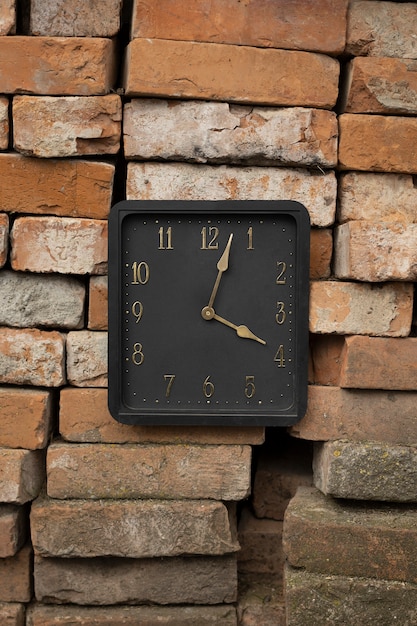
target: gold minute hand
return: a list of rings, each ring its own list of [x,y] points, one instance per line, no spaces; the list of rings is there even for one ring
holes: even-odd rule
[[[243,325],[238,326],[232,323],[220,316],[213,312],[212,318],[218,321],[235,330],[238,336],[242,338],[252,339],[266,346],[266,341],[262,340],[253,333],[250,330],[247,326]]]
[[[232,243],[233,233],[230,234],[230,235],[224,251],[217,264],[218,274],[210,297],[208,305],[209,309],[213,307],[214,302],[218,289],[222,275],[228,268],[229,256],[231,244]]]

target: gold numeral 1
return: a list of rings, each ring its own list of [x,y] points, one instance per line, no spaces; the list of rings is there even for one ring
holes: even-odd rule
[[[171,250],[173,249],[172,240],[172,228],[171,226],[166,229],[166,233],[164,230],[164,227],[161,226],[158,231],[159,237],[159,244],[158,249],[163,250]]]
[[[175,379],[175,375],[169,374],[171,375],[165,374],[164,377],[164,379],[167,383],[166,391],[165,393],[165,397],[169,397],[171,392],[171,389]]]
[[[255,394],[256,389],[255,388],[255,377],[253,376],[246,376],[245,383],[245,395],[248,399],[252,398]]]
[[[201,245],[201,250],[217,250],[219,245],[216,240],[219,234],[219,228],[212,226],[208,227],[203,227],[201,231],[202,240]]]
[[[284,348],[283,344],[280,344],[274,358],[274,362],[277,362],[279,368],[284,368],[285,366],[284,352]]]
[[[251,225],[248,229],[247,233],[248,237],[248,243],[247,250],[252,250],[254,249],[253,244],[253,228]]]
[[[132,265],[133,279],[131,284],[136,285],[140,284],[144,285],[149,281],[149,277],[150,273],[149,266],[145,261],[139,262],[134,261]]]

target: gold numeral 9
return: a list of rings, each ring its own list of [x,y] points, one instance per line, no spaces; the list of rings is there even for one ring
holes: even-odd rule
[[[132,304],[131,311],[135,319],[136,324],[137,322],[138,324],[141,319],[143,314],[143,305],[140,301],[136,301]]]

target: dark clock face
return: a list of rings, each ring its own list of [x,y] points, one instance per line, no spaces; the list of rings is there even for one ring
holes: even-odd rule
[[[305,411],[307,383],[307,360],[309,233],[308,213],[300,204],[285,202],[154,202],[123,202],[112,209],[109,240],[109,405],[114,418],[126,423],[149,424],[194,424],[287,425],[298,420]]]

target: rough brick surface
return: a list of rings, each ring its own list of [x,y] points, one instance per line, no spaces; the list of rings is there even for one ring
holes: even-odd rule
[[[16,96],[13,100],[14,148],[19,152],[28,156],[47,157],[64,157],[89,155],[115,154],[119,151],[121,127],[121,103],[119,95],[89,96],[76,96],[57,97],[51,96]]]
[[[67,374],[68,382],[76,386],[83,387],[107,387],[107,333],[103,332],[86,331],[71,331],[67,337]]]
[[[263,164],[332,167],[336,163],[337,127],[335,113],[298,107],[284,108],[247,107],[216,102],[174,101],[151,99],[135,99],[124,106],[124,127],[125,153],[127,158],[181,160],[198,162]]]
[[[211,557],[173,557],[166,559],[98,558],[92,559],[68,559],[36,557],[34,574],[36,599],[40,602],[60,604],[65,603],[74,603],[80,605],[136,604],[143,603],[172,604],[218,604],[236,601],[237,583],[236,555]]]
[[[15,32],[16,10],[16,0],[3,0],[0,7],[0,36],[11,34]]]
[[[417,143],[417,119],[413,117],[385,116],[381,115],[352,114],[347,113],[339,116],[339,166],[343,169],[352,169],[364,171],[373,171],[417,174],[417,165],[409,146]]]
[[[44,448],[49,441],[53,420],[52,401],[51,392],[38,389],[0,387],[0,446],[15,448],[34,449]]]
[[[259,518],[267,518],[279,521],[284,520],[284,514],[290,500],[295,494],[299,486],[311,486],[313,481],[312,468],[312,448],[310,443],[298,442],[289,440],[286,444],[284,450],[273,447],[264,449],[256,467],[253,486],[252,504],[255,515]]]
[[[35,159],[12,153],[0,154],[0,172],[2,183],[0,190],[1,209],[7,212],[20,213],[42,214],[99,219],[107,218],[110,207],[113,187],[114,165],[95,161],[77,160],[59,160]]]
[[[75,95],[86,96],[107,94],[114,87],[115,75],[115,45],[110,39],[62,37],[37,37],[15,36],[13,37],[0,37],[0,73],[2,85],[2,93],[23,93],[43,95]]]
[[[366,625],[391,626],[395,624],[412,625],[415,620],[415,608],[417,604],[417,585],[409,583],[342,576],[331,576],[287,567],[285,574],[285,592],[287,611],[287,626],[329,626]]]
[[[356,56],[399,57],[410,59],[417,59],[417,50],[415,38],[415,25],[417,18],[417,6],[412,2],[402,3],[388,1],[370,2],[363,0],[355,0],[350,3],[348,14],[348,22],[346,48],[347,53]]]
[[[333,385],[338,386],[340,381],[341,353],[344,346],[344,336],[330,335],[310,335],[310,351],[311,367],[309,373],[309,382],[321,385]]]
[[[353,336],[345,338],[345,343],[341,357],[341,372],[340,387],[396,390],[415,390],[417,386],[417,363],[416,358],[417,338],[413,337],[403,338],[386,338]]]
[[[311,282],[310,297],[310,331],[314,333],[360,334],[367,335],[400,337],[409,335],[411,328],[413,305],[413,284],[389,283],[378,285],[331,281]]]
[[[100,0],[99,12],[94,0],[73,0],[69,3],[65,0],[31,0],[30,15],[30,34],[63,37],[113,37],[119,32],[120,24],[121,0]]]
[[[0,602],[30,602],[32,595],[32,563],[33,557],[31,545],[27,544],[15,555],[11,557],[0,559]]]
[[[12,268],[19,271],[26,271],[43,273],[50,272],[69,274],[105,274],[107,270],[107,222],[103,220],[95,220],[79,218],[39,217],[22,217],[15,220],[11,235],[11,260]]]
[[[417,111],[417,61],[408,59],[379,58],[373,57],[357,57],[350,62],[348,70],[347,83],[347,89],[343,111],[349,113],[368,113],[401,114],[415,115]]]
[[[226,605],[212,606],[158,607],[145,606],[79,607],[68,605],[56,607],[52,606],[34,605],[28,609],[26,626],[63,626],[69,623],[75,626],[113,626],[120,623],[126,626],[135,626],[142,624],[148,626],[158,626],[162,623],[167,626],[216,626],[237,626],[235,607]]]
[[[15,555],[25,542],[27,533],[26,522],[26,512],[24,507],[8,504],[0,504],[0,558],[7,558]]]
[[[125,66],[125,88],[127,96],[155,96],[228,101],[279,106],[299,106],[331,109],[335,105],[338,91],[339,64],[336,60],[324,55],[315,53],[228,45],[224,44],[188,42],[151,39],[134,39],[127,47]]]
[[[8,215],[4,213],[0,213],[0,267],[3,267],[6,262],[7,258],[8,250],[9,224],[9,220]]]
[[[337,278],[372,282],[385,281],[415,281],[417,277],[417,224],[405,224],[401,222],[388,223],[360,220],[345,223],[335,229],[335,248],[334,271]]]
[[[76,498],[96,499],[100,498],[129,499],[149,498],[166,499],[208,498],[217,500],[236,501],[243,499],[249,494],[251,474],[251,448],[247,446],[142,445],[68,444],[57,443],[49,446],[47,458],[47,490],[50,497],[63,499]]]
[[[238,536],[241,549],[238,554],[238,572],[269,574],[275,574],[282,577],[283,568],[285,559],[282,548],[282,521],[278,521],[269,519],[258,519],[251,513],[249,509],[244,509],[241,515],[238,530]]]
[[[335,497],[362,500],[372,500],[394,502],[417,502],[417,451],[414,447],[396,446],[379,443],[333,441],[315,445],[313,465],[315,486],[324,493]]]
[[[24,504],[32,500],[38,496],[46,475],[45,470],[44,452],[39,450],[34,451],[2,448],[0,448],[0,502],[7,503]]]
[[[71,328],[82,328],[84,320],[84,311],[85,289],[84,285],[76,279],[57,276],[42,276],[18,273],[5,270],[0,272],[0,291],[3,297],[0,301],[0,324],[4,325],[22,327],[33,326]]]
[[[315,280],[329,278],[331,271],[331,262],[333,250],[333,231],[330,229],[311,229],[310,234],[310,279]]]
[[[396,445],[413,446],[417,440],[417,425],[415,417],[415,408],[417,400],[417,393],[413,391],[388,392],[384,391],[347,389],[317,385],[309,387],[307,412],[304,418],[290,429],[291,435],[308,440],[321,441],[343,439],[353,441],[377,441]]]
[[[282,578],[272,575],[267,575],[241,574],[239,577],[239,594],[237,606],[238,622],[239,626],[272,626],[286,626],[285,607],[282,590]]]
[[[107,390],[92,388],[66,388],[60,391],[60,433],[67,441],[90,443],[159,443],[246,444],[258,445],[264,443],[264,429],[259,427],[238,428],[225,426],[220,429],[216,427],[191,426],[187,427],[175,426],[131,426],[119,423],[111,417],[107,405]]]
[[[397,507],[391,505],[369,504],[365,505],[356,501],[338,500],[322,494],[314,488],[300,488],[288,507],[284,521],[283,543],[289,564],[295,567],[304,567],[307,571],[331,575],[356,576],[416,583],[417,579],[417,565],[414,556],[417,531],[417,511],[413,505]]]
[[[66,501],[39,499],[32,505],[31,518],[32,542],[36,553],[41,556],[76,557],[116,556],[138,558],[200,554],[219,555],[237,551],[240,547],[235,538],[236,529],[234,520],[230,519],[225,505],[219,502],[204,500],[163,500],[101,500],[97,501],[75,500]]]
[[[336,204],[337,184],[334,172],[323,173],[318,170],[261,167],[237,167],[221,165],[216,167],[199,164],[179,163],[132,163],[128,163],[127,179],[127,200],[166,200],[170,199],[187,200],[265,200],[290,199],[303,203],[308,209],[311,222],[314,226],[324,227],[334,223]]]
[[[108,324],[108,285],[107,276],[91,276],[89,284],[88,325],[89,330],[107,330]]]
[[[4,603],[0,602],[0,620],[3,626],[25,626],[25,608],[23,604],[19,603]]]
[[[417,219],[415,208],[417,201],[417,190],[413,180],[413,176],[404,174],[366,173],[362,172],[348,172],[342,174],[339,181],[339,197],[338,220],[342,222],[354,220],[363,220],[383,222],[391,222],[416,223]]]
[[[6,150],[9,145],[9,102],[8,98],[0,97],[0,150]],[[1,36],[0,41],[1,43]]]
[[[65,383],[64,347],[64,336],[56,331],[42,331],[35,329],[11,329],[3,327],[0,330],[0,382],[5,383],[25,385],[25,384],[52,387],[56,387]]]
[[[207,5],[204,0],[194,1],[192,5],[185,6],[180,0],[160,0],[157,4],[149,0],[139,2],[135,0],[134,5],[131,29],[132,38],[170,39],[184,41],[194,41],[292,49],[308,50],[337,54],[343,51],[345,40],[347,0],[323,0],[312,13],[309,0],[298,0],[289,4],[282,0],[267,0],[262,3],[262,11],[256,2],[248,2],[242,3],[235,0],[216,0]],[[305,20],[308,12],[309,19]]]

